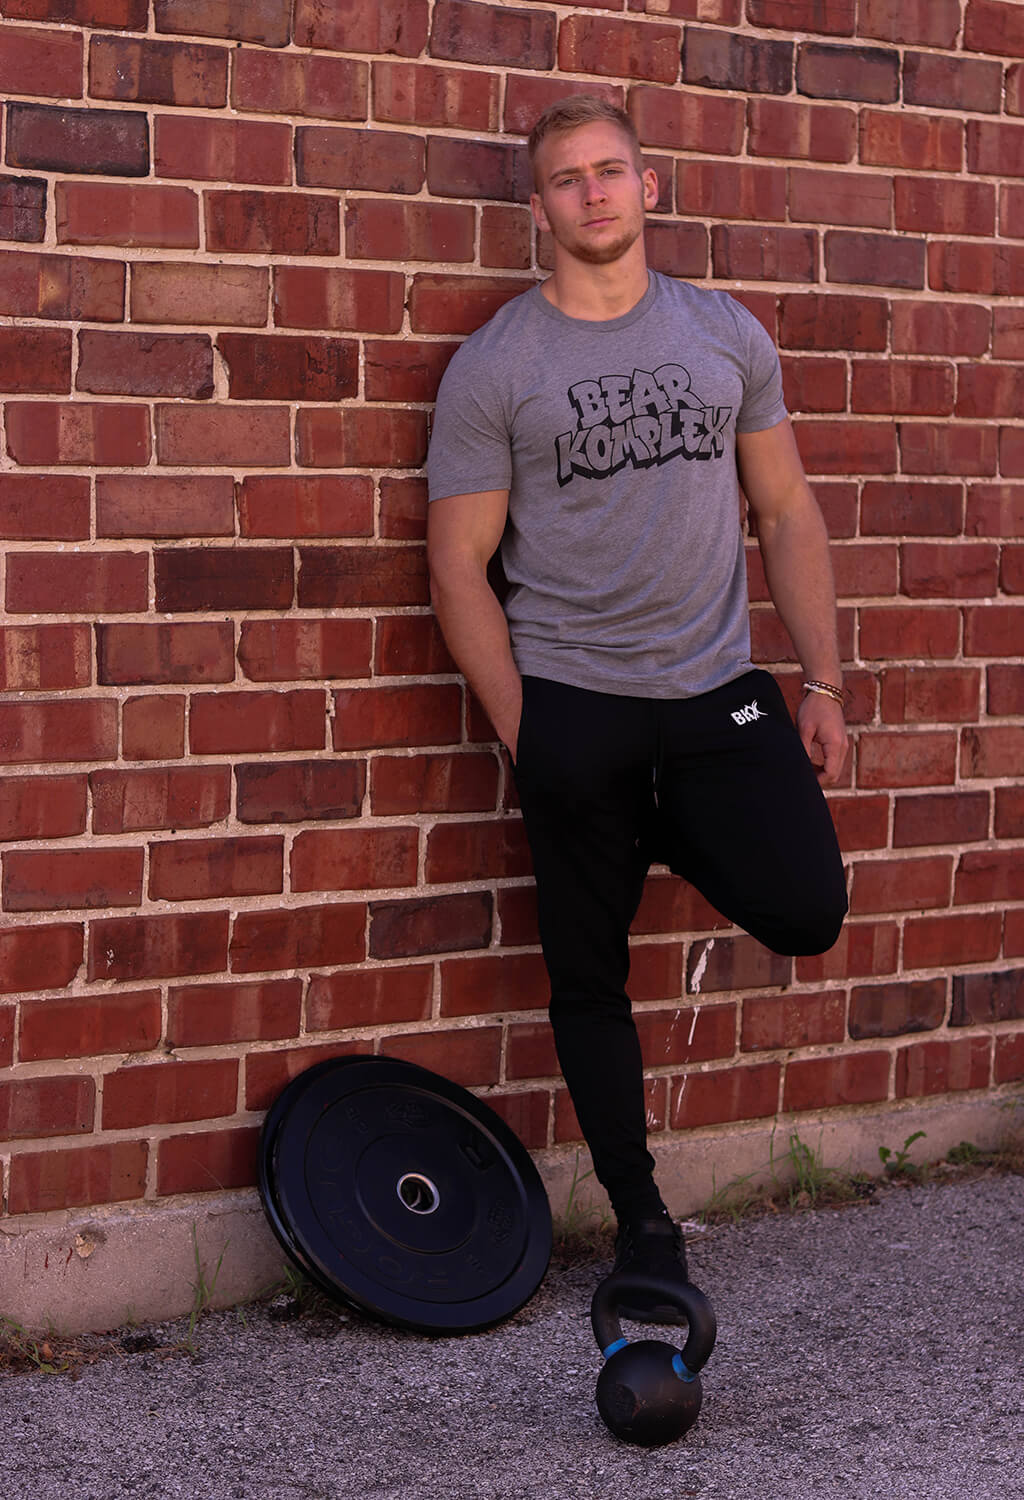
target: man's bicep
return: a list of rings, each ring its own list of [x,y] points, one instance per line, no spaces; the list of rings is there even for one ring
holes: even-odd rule
[[[507,519],[509,490],[494,490],[440,497],[429,504],[427,533],[428,559],[433,572],[454,564],[474,563],[485,569],[500,543]]]

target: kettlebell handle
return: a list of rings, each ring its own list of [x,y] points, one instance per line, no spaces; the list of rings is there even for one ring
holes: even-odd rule
[[[686,1315],[689,1335],[681,1352],[682,1362],[691,1375],[695,1374],[705,1365],[713,1350],[717,1329],[716,1317],[708,1298],[695,1286],[636,1272],[621,1271],[613,1273],[598,1285],[592,1300],[591,1321],[597,1343],[602,1352],[624,1343],[618,1309],[622,1302],[638,1292],[653,1293],[669,1305],[677,1307]]]

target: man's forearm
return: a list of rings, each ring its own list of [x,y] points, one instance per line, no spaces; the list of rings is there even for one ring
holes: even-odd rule
[[[841,685],[841,670],[836,631],[836,610],[835,593],[827,534],[816,504],[810,496],[808,505],[758,524],[758,539],[770,593],[778,613],[790,635],[806,677]]]
[[[484,575],[461,570],[451,576],[434,572],[431,582],[433,606],[448,648],[501,738],[514,757],[522,706],[521,680],[512,655],[507,624],[500,604]]]

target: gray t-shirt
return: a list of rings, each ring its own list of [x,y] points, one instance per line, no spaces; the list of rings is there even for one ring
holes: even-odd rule
[[[662,698],[691,696],[717,687],[750,669],[748,603],[734,434],[773,427],[786,416],[778,357],[771,339],[753,316],[725,292],[697,288],[652,271],[644,298],[624,316],[603,323],[572,319],[553,307],[536,287],[508,303],[457,350],[441,382],[428,458],[429,498],[508,489],[510,510],[500,552],[510,590],[504,603],[519,672],[613,694]]]

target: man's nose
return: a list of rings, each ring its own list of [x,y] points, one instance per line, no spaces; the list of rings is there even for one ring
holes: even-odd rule
[[[597,174],[588,174],[584,181],[584,188],[586,201],[591,202],[604,197],[605,193],[603,182]]]

